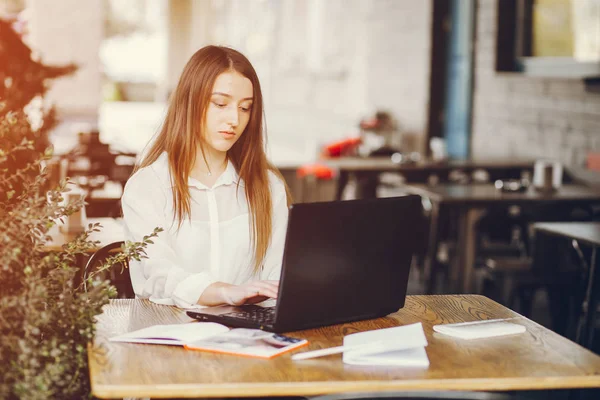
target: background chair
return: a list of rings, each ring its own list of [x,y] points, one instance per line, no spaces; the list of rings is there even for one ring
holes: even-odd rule
[[[135,298],[135,294],[132,287],[131,278],[128,269],[128,265],[114,265],[110,268],[102,273],[104,278],[109,280],[117,289],[118,298]],[[117,241],[104,246],[95,252],[89,259],[83,271],[83,277],[84,281],[87,279],[90,273],[100,266],[105,259],[110,256],[111,251],[122,248],[124,241]]]
[[[309,398],[312,400],[355,400],[378,399],[394,399],[409,400],[413,399],[426,400],[438,400],[442,399],[465,400],[516,400],[525,398],[519,396],[506,394],[483,392],[438,391],[414,391],[410,392],[375,392],[353,393],[341,393],[318,396]]]
[[[532,317],[535,295],[540,290],[545,290],[550,297],[561,297],[559,302],[551,300],[550,309],[554,330],[562,334],[565,328],[564,317],[578,300],[577,293],[582,280],[581,264],[574,262],[574,249],[566,246],[560,241],[552,241],[546,238],[543,245],[537,238],[531,238],[529,223],[538,222],[590,221],[594,215],[589,207],[562,208],[553,205],[537,207],[532,210],[527,210],[516,219],[504,218],[513,233],[510,244],[502,251],[506,254],[485,251],[485,245],[479,246],[482,250],[477,261],[477,292],[487,296],[519,312],[528,317]],[[478,238],[484,238],[487,231],[503,231],[497,227],[502,225],[493,219],[494,223],[484,223],[480,225],[482,229],[478,234]],[[507,239],[510,235],[508,230],[504,235]],[[510,251],[511,246],[514,251]]]
[[[490,257],[523,257],[528,254],[530,245],[529,240],[528,233],[529,220],[523,216],[519,207],[513,206],[511,207],[489,208],[485,213],[476,223],[475,229],[477,233],[476,238],[476,258],[479,260],[484,260]]]

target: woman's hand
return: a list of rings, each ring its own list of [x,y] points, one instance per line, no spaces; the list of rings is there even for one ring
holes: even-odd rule
[[[239,285],[234,285],[221,282],[217,282],[207,287],[198,300],[198,304],[212,306],[225,304],[237,306],[245,304],[253,304],[261,302],[269,298],[277,299],[279,281],[275,280],[255,280]]]

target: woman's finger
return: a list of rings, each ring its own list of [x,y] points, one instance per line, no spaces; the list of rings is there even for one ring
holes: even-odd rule
[[[268,287],[264,287],[259,285],[254,285],[249,287],[248,287],[246,291],[246,298],[248,298],[254,296],[261,296],[259,295],[267,296],[272,298],[276,298],[277,296],[277,291],[273,290]]]
[[[273,294],[275,296],[270,296],[272,297],[276,297],[278,293],[278,287],[263,281],[255,281],[251,286],[252,288],[260,290],[263,290]]]
[[[276,290],[276,287],[263,281],[252,281],[242,285],[244,287],[257,289],[255,288],[267,288],[271,290]]]
[[[263,287],[268,287],[274,290],[278,290],[279,286],[279,281],[269,281],[263,280],[265,281],[255,281],[253,282],[260,285]]]

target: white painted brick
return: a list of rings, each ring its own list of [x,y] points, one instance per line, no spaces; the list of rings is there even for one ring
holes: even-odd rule
[[[566,97],[562,97],[558,98],[555,98],[554,109],[559,110],[564,110],[568,111],[572,113],[576,113],[585,112],[586,106],[585,108],[585,103],[581,97],[574,97],[570,98]]]
[[[584,92],[585,86],[582,80],[576,79],[564,79],[560,80],[550,80],[548,83],[548,95],[566,95],[579,94]]]
[[[589,114],[600,114],[600,95],[596,95],[588,94],[585,98],[584,102],[585,106],[585,112]]]
[[[582,118],[573,118],[569,120],[569,125],[570,123],[571,129],[575,132],[583,132],[591,134],[600,134],[600,119],[589,119],[581,117]]]
[[[592,134],[590,137],[590,150],[593,151],[600,151],[600,132],[596,133],[598,134]]]
[[[79,68],[75,74],[55,80],[46,98],[63,112],[89,116],[96,120],[101,100],[101,89],[102,79],[100,65],[99,49],[104,33],[104,3],[99,0],[91,0],[84,3],[77,0],[38,0],[28,2],[28,17],[29,41],[32,48],[39,52],[44,63],[52,65],[63,65],[74,62]]]
[[[587,93],[581,80],[524,77],[517,73],[498,73],[494,71],[495,65],[489,61],[495,59],[495,38],[489,33],[496,30],[496,16],[497,0],[479,0],[477,19],[479,37],[476,44],[475,86],[473,116],[472,150],[475,157],[489,157],[509,156],[515,153],[524,156],[554,158],[566,163],[582,164],[587,152],[600,149],[600,95]]]
[[[573,125],[572,123],[573,119],[566,113],[562,111],[541,110],[539,116],[539,125],[540,129],[544,129],[550,127],[556,129],[565,133],[568,129],[572,129]]]
[[[566,147],[578,149],[586,149],[590,147],[590,139],[589,135],[587,135],[580,133],[573,132],[569,132],[565,134],[562,134],[563,144]]]

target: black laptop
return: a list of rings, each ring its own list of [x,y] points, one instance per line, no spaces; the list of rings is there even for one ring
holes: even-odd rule
[[[201,321],[211,321],[234,327],[256,328],[274,332],[287,332],[359,320],[381,317],[396,311],[404,306],[410,266],[413,255],[423,239],[423,218],[420,196],[406,196],[402,197],[296,204],[290,207],[284,254],[277,303],[272,307],[263,307],[256,305],[214,307],[187,311],[188,315]]]

